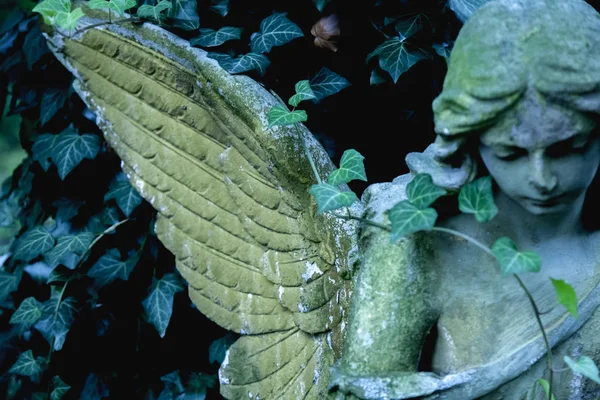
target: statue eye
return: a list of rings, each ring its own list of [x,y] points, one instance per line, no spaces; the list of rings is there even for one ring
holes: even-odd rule
[[[577,153],[584,153],[589,147],[590,142],[590,138],[585,136],[576,136],[563,141],[559,142],[547,148],[547,155],[551,157],[562,157],[570,154]]]
[[[503,147],[495,150],[496,157],[504,161],[512,161],[527,155],[527,150],[517,147]]]

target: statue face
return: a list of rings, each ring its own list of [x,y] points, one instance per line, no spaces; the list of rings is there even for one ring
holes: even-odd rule
[[[497,124],[483,133],[480,138],[480,154],[484,163],[501,190],[509,197],[531,213],[536,215],[565,213],[582,206],[586,191],[594,178],[600,164],[600,139],[595,133],[596,124],[593,119],[579,112],[548,103],[536,93],[528,93],[518,106],[505,114]]]

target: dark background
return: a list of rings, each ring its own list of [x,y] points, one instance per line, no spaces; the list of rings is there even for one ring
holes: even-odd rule
[[[205,9],[209,1],[199,0],[200,27],[217,29],[226,25],[244,28],[242,40],[224,45],[214,51],[245,53],[249,51],[250,34],[259,30],[260,22],[274,12],[288,12],[288,18],[299,26],[306,35],[268,53],[271,63],[264,77],[248,74],[285,99],[293,95],[296,81],[311,78],[324,66],[349,80],[351,86],[317,104],[303,102],[300,107],[308,112],[307,127],[321,140],[337,165],[344,150],[354,148],[364,155],[369,183],[389,181],[408,170],[403,159],[408,152],[421,151],[434,140],[431,102],[440,93],[446,69],[446,61],[432,51],[432,59],[420,62],[393,83],[387,75],[387,82],[377,86],[369,85],[370,74],[377,64],[377,59],[365,62],[367,55],[386,39],[375,26],[381,25],[384,18],[422,12],[429,16],[432,28],[414,37],[414,44],[431,51],[431,44],[453,41],[461,25],[444,1],[428,0],[349,1],[332,0],[321,14],[310,0],[266,0],[260,1],[230,0],[229,14],[224,18]],[[157,265],[173,267],[173,257],[157,242],[151,245],[158,257],[145,253],[127,282],[119,281],[98,292],[100,307],[91,308],[77,319],[70,331],[63,349],[53,355],[51,376],[57,374],[74,387],[63,399],[77,399],[91,373],[97,375],[109,386],[111,399],[142,399],[148,388],[159,394],[164,384],[159,377],[178,369],[184,377],[193,370],[215,375],[219,365],[209,363],[208,346],[227,333],[193,308],[185,291],[176,295],[173,314],[166,336],[161,339],[152,326],[140,320],[141,303],[152,280],[152,272]],[[45,209],[51,210],[52,201],[60,197],[87,202],[78,218],[84,221],[104,207],[103,197],[113,176],[119,169],[119,159],[105,145],[100,155],[95,160],[86,160],[62,182],[52,169],[46,173],[37,166],[31,197],[40,199]],[[11,82],[13,93],[25,100],[32,89],[39,102],[40,89],[68,86],[70,75],[47,53],[31,72],[24,66],[0,73],[0,89],[3,100]],[[27,340],[11,336],[8,323],[10,312],[4,312],[0,317],[0,386],[0,399],[8,386],[6,372],[21,351],[30,348],[48,350],[45,340],[36,332]],[[56,117],[39,132],[59,132],[72,122],[83,132],[100,132],[85,115],[83,103],[72,94],[68,111]],[[135,211],[136,225],[124,226],[118,235],[103,243],[100,250],[117,246],[127,249],[146,230],[153,216],[151,206],[144,204]],[[335,52],[315,47],[310,30],[319,18],[336,13],[340,22],[339,51]],[[16,304],[32,294],[41,300],[49,297],[49,289],[25,275],[18,292],[12,295]],[[21,102],[11,110],[35,121],[39,114],[39,104],[23,109]],[[0,59],[0,65],[24,46],[22,34],[7,53]],[[32,140],[27,126],[22,126],[20,137],[24,147],[30,152]],[[70,289],[86,298],[87,281]],[[350,185],[359,195],[368,184],[359,182]],[[208,398],[219,398],[218,385],[208,392]],[[198,33],[174,30],[188,40]],[[26,27],[33,29],[35,22],[32,18]],[[599,1],[589,1],[598,9]],[[31,395],[32,389],[22,391]]]

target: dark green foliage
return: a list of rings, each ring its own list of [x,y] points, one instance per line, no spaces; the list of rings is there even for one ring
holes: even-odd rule
[[[148,321],[153,324],[161,337],[164,337],[173,311],[173,305],[174,295],[184,289],[179,277],[174,273],[164,275],[161,279],[155,280],[150,288],[149,293],[142,303],[147,317]]]
[[[285,44],[296,38],[304,36],[301,29],[294,23],[286,17],[286,13],[274,13],[274,14],[266,18],[261,22],[260,31],[252,34],[250,44],[252,52],[261,53],[269,53],[274,46],[280,46]]]
[[[42,315],[42,304],[37,301],[34,297],[28,297],[23,301],[11,317],[10,322],[12,324],[18,324],[33,325]]]
[[[346,79],[325,67],[322,67],[319,71],[310,81],[310,85],[318,101],[319,101],[328,96],[335,94],[350,85],[350,82]]]
[[[172,255],[163,248],[153,232],[154,212],[120,171],[120,161],[104,140],[94,121],[94,116],[69,88],[72,78],[49,52],[38,25],[25,12],[13,12],[0,24],[0,37],[5,38],[0,47],[0,95],[9,112],[22,118],[17,133],[23,146],[30,156],[0,188],[0,333],[4,339],[0,343],[0,369],[6,374],[0,382],[0,398],[13,399],[36,398],[49,400],[158,397],[166,384],[172,390],[177,385],[160,381],[162,375],[177,369],[182,385],[173,391],[173,398],[184,392],[190,398],[217,396],[216,365],[211,365],[208,355],[208,344],[225,333],[193,308],[175,269]],[[192,344],[203,330],[209,331],[205,347]]]
[[[228,334],[214,341],[210,344],[209,351],[209,359],[210,363],[216,363],[220,364],[224,361],[228,348],[233,344],[236,339],[235,335],[228,333]]]
[[[113,181],[110,186],[108,191],[104,197],[104,201],[108,201],[114,199],[120,209],[126,217],[130,216],[134,209],[141,205],[142,199],[138,192],[134,189],[124,175],[125,174],[119,174]],[[108,221],[114,223],[114,213],[109,209],[105,210],[113,215],[105,215],[105,222]]]
[[[190,31],[198,29],[200,25],[200,19],[198,15],[198,9],[196,0],[172,0],[173,6],[169,14],[169,19],[168,21],[171,26]]]
[[[120,162],[95,125],[95,117],[70,90],[71,77],[50,54],[37,22],[28,12],[16,9],[0,15],[0,97],[9,114],[22,118],[17,137],[30,156],[0,190],[0,330],[8,340],[0,342],[0,368],[7,372],[20,360],[19,367],[0,383],[0,398],[16,399],[25,398],[63,399],[140,398],[218,398],[217,367],[238,335],[227,334],[192,307],[170,256],[153,233],[154,213],[120,171]],[[155,10],[156,1],[148,0],[129,9],[129,2],[119,0],[115,2],[114,19],[123,10],[134,15],[145,7],[148,18],[188,40],[210,34],[200,46],[211,45],[212,57],[232,73],[246,73],[287,99],[293,96],[294,82],[307,81],[316,99],[298,105],[310,114],[309,129],[324,136],[338,134],[350,138],[361,118],[347,118],[354,113],[348,104],[368,116],[377,103],[356,95],[356,90],[368,91],[371,68],[360,61],[386,39],[374,25],[386,15],[396,19],[381,30],[403,29],[411,45],[430,51],[432,43],[452,43],[453,31],[444,27],[438,13],[455,18],[436,3],[422,6],[436,31],[423,20],[408,30],[395,0],[363,5],[364,24],[353,31],[342,23],[341,51],[334,53],[314,47],[311,26],[320,18],[336,11],[344,22],[349,20],[348,5],[337,1],[294,2],[165,1]],[[394,103],[394,113],[377,109],[377,115],[393,115],[395,125],[404,111],[397,112],[397,100],[414,101],[400,85],[394,101],[384,92],[385,103]],[[349,173],[355,166],[342,162],[341,182],[362,177],[364,171]],[[283,35],[276,30],[281,20],[293,28],[293,35]],[[293,105],[311,97],[302,87]],[[386,120],[369,121],[369,130],[386,134],[375,125]],[[346,191],[344,204],[351,204],[358,197]],[[380,87],[390,91],[391,81],[388,76]],[[221,28],[229,26],[243,29],[217,33]],[[400,76],[398,85],[413,82]],[[385,166],[386,173],[402,173]],[[351,147],[340,141],[338,148]],[[375,181],[385,179],[375,173]],[[12,256],[2,258],[7,249]]]
[[[35,359],[31,350],[21,353],[18,359],[12,366],[8,372],[12,374],[28,377],[34,382],[39,380],[42,372],[43,366],[43,361],[39,357]]]
[[[67,385],[59,376],[54,376],[52,380],[52,383],[53,389],[51,393],[50,399],[53,400],[59,400],[70,390],[71,386]]]
[[[270,62],[268,58],[262,54],[249,52],[249,53],[243,54],[236,57],[232,57],[226,54],[216,53],[209,53],[208,56],[218,61],[219,65],[228,72],[234,74],[256,70],[258,71],[261,76],[264,76],[266,70],[270,64]]]

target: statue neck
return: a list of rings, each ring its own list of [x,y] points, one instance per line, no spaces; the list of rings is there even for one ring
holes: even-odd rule
[[[495,195],[495,199],[499,212],[497,218],[497,224],[500,226],[505,226],[512,237],[518,243],[523,246],[531,245],[536,246],[541,243],[548,240],[561,238],[565,239],[574,237],[583,233],[583,228],[581,220],[581,213],[583,204],[585,197],[585,193],[573,203],[572,207],[562,213],[539,215],[532,214],[503,193],[499,192]]]

